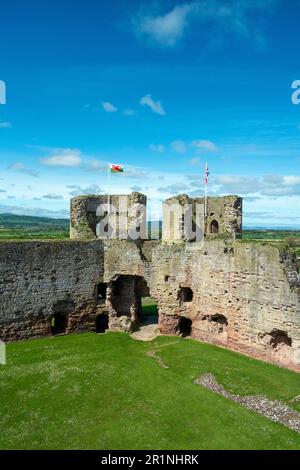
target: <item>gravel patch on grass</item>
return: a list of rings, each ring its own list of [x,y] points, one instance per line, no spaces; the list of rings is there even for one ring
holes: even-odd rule
[[[196,379],[194,383],[201,386],[237,403],[248,408],[253,411],[270,419],[273,421],[278,422],[295,431],[300,433],[300,413],[294,410],[284,403],[278,400],[269,400],[263,395],[245,396],[235,395],[225,390],[223,386],[219,384],[213,374],[207,373]]]

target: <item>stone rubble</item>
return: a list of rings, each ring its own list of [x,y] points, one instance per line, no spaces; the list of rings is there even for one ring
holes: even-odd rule
[[[196,379],[194,383],[216,393],[241,405],[244,406],[257,413],[264,416],[273,421],[278,422],[291,429],[299,433],[300,433],[300,413],[290,407],[284,403],[278,400],[270,400],[263,395],[245,396],[235,395],[225,390],[223,386],[219,384],[213,374],[207,373]]]

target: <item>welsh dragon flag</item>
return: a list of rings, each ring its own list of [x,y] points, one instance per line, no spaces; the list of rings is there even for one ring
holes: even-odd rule
[[[111,173],[120,173],[124,171],[124,169],[122,165],[116,164],[110,164],[109,167]]]

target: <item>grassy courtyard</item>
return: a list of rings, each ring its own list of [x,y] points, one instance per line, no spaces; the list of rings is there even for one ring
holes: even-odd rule
[[[264,394],[270,398],[276,398],[287,402],[300,393],[300,375],[217,347],[175,337],[160,337],[149,343],[135,341],[124,333],[108,333],[103,335],[87,334],[63,336],[15,343],[7,346],[8,365],[0,367],[0,449],[300,449],[300,435],[284,427],[250,411],[193,383],[202,373],[211,372],[230,392],[242,394]],[[164,368],[146,352],[154,350],[169,368]],[[292,406],[300,408],[299,403]]]

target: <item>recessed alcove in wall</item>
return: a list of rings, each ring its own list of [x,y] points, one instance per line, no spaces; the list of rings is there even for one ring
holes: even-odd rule
[[[175,280],[175,276],[167,275],[164,276],[164,281],[167,283],[175,282],[176,278]]]
[[[108,314],[101,314],[96,317],[96,333],[104,333],[109,327],[109,319]]]
[[[205,323],[206,324],[205,329],[211,333],[209,334],[211,334],[219,338],[223,337],[227,332],[228,322],[227,318],[223,315],[218,313],[217,314],[209,315],[205,315],[202,319]]]
[[[104,303],[106,299],[107,293],[107,283],[102,283],[104,282],[100,283],[96,286],[96,294],[98,303]]]
[[[217,220],[213,220],[210,224],[210,233],[213,234],[218,234],[219,232],[219,224]]]
[[[192,320],[188,318],[182,316],[179,318],[178,327],[179,333],[184,337],[190,336],[192,331]]]
[[[51,321],[51,334],[55,336],[56,335],[65,334],[66,332],[68,321],[68,314],[57,313],[52,316]]]
[[[53,314],[50,319],[51,329],[51,335],[55,335],[67,333],[66,332],[68,326],[69,316],[73,311],[74,313],[75,306],[73,301],[69,299],[60,300],[55,303],[52,307]]]
[[[178,292],[178,300],[182,303],[192,302],[193,300],[193,290],[189,287],[180,287],[179,291]]]
[[[270,334],[271,339],[270,340],[270,345],[275,349],[281,345],[286,345],[291,347],[292,345],[292,339],[288,336],[287,332],[280,330],[274,329]]]
[[[224,315],[220,314],[216,314],[209,317],[208,318],[209,321],[215,322],[220,324],[223,325],[227,326],[228,324],[227,318]]]

